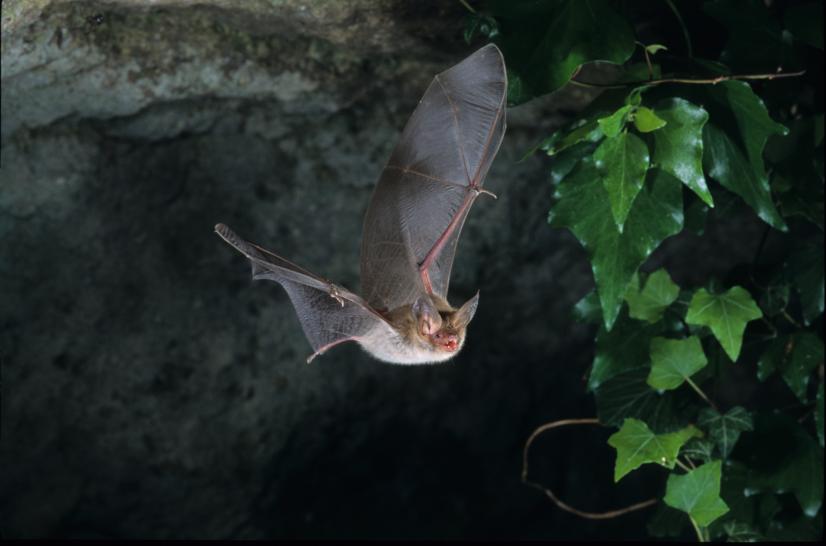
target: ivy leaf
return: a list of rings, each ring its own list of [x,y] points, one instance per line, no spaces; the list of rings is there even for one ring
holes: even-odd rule
[[[692,375],[706,366],[708,362],[702,348],[699,337],[694,336],[683,339],[675,340],[658,337],[651,340],[650,350],[651,362],[651,369],[647,382],[652,388],[660,390],[672,390],[677,388],[686,381],[690,381]]]
[[[803,403],[807,402],[806,394],[809,381],[812,373],[819,364],[823,363],[824,353],[823,342],[814,334],[806,332],[777,337],[758,361],[758,378],[763,382],[773,371],[778,370],[786,383],[798,399]]]
[[[797,499],[804,513],[811,518],[816,516],[822,505],[823,495],[823,450],[812,436],[794,419],[783,413],[765,413],[756,415],[754,419],[754,431],[743,434],[733,455],[742,460],[748,471],[746,478],[747,488],[746,494],[753,494],[762,491],[777,493],[792,492]]]
[[[640,290],[638,283],[632,280],[625,295],[625,300],[628,304],[630,317],[651,323],[655,323],[662,318],[664,310],[676,300],[680,291],[679,286],[674,283],[665,269],[659,269],[650,275],[645,282],[644,287]]]
[[[750,413],[740,406],[736,406],[723,415],[711,408],[705,408],[700,412],[697,425],[707,431],[708,435],[717,445],[723,458],[728,458],[740,436],[741,432],[753,430],[753,421]]]
[[[789,260],[789,266],[795,286],[800,297],[804,321],[807,325],[824,312],[824,268],[823,249],[822,245],[800,244],[793,251]]]
[[[622,477],[644,464],[653,462],[670,469],[674,468],[680,448],[691,438],[702,436],[702,431],[691,425],[675,432],[657,435],[652,432],[644,422],[633,418],[624,419],[622,427],[608,439],[608,444],[617,450],[617,456],[615,466],[614,479],[617,483]]]
[[[573,316],[576,321],[582,323],[601,323],[601,309],[599,299],[596,291],[592,290],[576,303],[573,310]]]
[[[707,125],[703,132],[703,139],[706,152],[703,160],[709,175],[729,190],[741,196],[746,203],[751,206],[762,220],[779,230],[786,231],[787,227],[779,213],[772,199],[767,178],[760,178],[754,173],[747,160],[731,139],[724,132],[713,125]]]
[[[715,444],[714,442],[706,438],[694,438],[687,443],[681,450],[682,455],[691,459],[701,461],[704,463],[708,462],[712,460]]]
[[[816,400],[816,412],[815,417],[817,434],[820,446],[824,448],[824,385],[822,381],[818,389]]]
[[[711,172],[712,168],[717,161],[712,161],[706,167],[710,175],[743,197],[746,202],[755,209],[761,218],[778,229],[785,230],[785,225],[776,210],[768,192],[768,180],[763,159],[763,151],[770,136],[775,135],[785,136],[789,133],[788,129],[771,118],[765,105],[746,82],[738,81],[726,81],[708,88],[706,92],[713,103],[709,108],[715,108],[712,116],[715,121],[715,128],[724,129],[732,149],[740,153],[721,167],[720,179]],[[737,177],[741,167],[743,150],[745,154],[745,163],[750,166],[751,174],[748,179],[738,184],[736,179],[732,181],[731,177]],[[716,146],[715,151],[721,152],[729,146],[715,135],[711,135]],[[728,154],[718,153],[718,159],[725,161]],[[733,188],[743,188],[745,195]],[[704,129],[704,141],[708,134]]]
[[[606,138],[597,148],[594,154],[594,158],[610,201],[612,214],[618,229],[621,233],[634,201],[645,182],[645,175],[649,166],[649,157],[647,145],[638,137],[623,131],[618,136]],[[604,126],[602,131],[607,132]]]
[[[736,521],[727,521],[723,527],[724,531],[728,538],[728,542],[755,542],[765,540],[758,530],[750,525]]]
[[[708,113],[702,108],[680,98],[673,98],[660,104],[656,109],[656,113],[667,125],[654,133],[655,146],[652,161],[659,167],[680,180],[709,206],[714,206],[713,200],[703,175],[703,129],[708,119]]]
[[[628,114],[633,107],[630,105],[625,105],[617,110],[609,116],[603,117],[597,120],[600,128],[605,135],[610,138],[613,138],[618,136],[625,125]]]
[[[619,427],[625,418],[636,418],[644,421],[655,433],[671,432],[686,427],[693,418],[693,399],[686,396],[681,396],[681,392],[669,392],[659,394],[648,386],[646,380],[649,369],[642,367],[623,371],[613,376],[598,387],[595,391],[598,418],[603,425]]]
[[[521,161],[534,154],[538,150],[542,150],[549,156],[554,156],[581,142],[597,142],[604,137],[604,135],[596,120],[579,120],[570,127],[556,131],[550,136],[537,143],[524,154],[520,160]]]
[[[663,171],[654,170],[635,200],[624,226],[623,233],[619,233],[614,223],[607,194],[592,160],[586,157],[573,172],[560,183],[555,194],[557,202],[549,214],[549,222],[552,226],[569,228],[588,251],[603,311],[603,317],[606,329],[610,330],[616,319],[629,283],[639,267],[664,239],[679,232],[683,227],[682,196],[679,182]]]
[[[743,333],[748,322],[762,317],[762,313],[748,292],[741,287],[737,286],[722,294],[710,294],[704,289],[698,290],[693,296],[685,319],[688,324],[708,326],[732,361],[736,361],[741,349]]]
[[[720,460],[702,465],[684,475],[671,474],[668,478],[664,502],[670,506],[685,512],[701,527],[705,527],[730,510],[720,496],[721,464]]]
[[[499,20],[499,40],[509,68],[509,103],[516,104],[553,91],[564,85],[582,64],[597,60],[621,64],[629,59],[635,47],[633,30],[626,19],[615,12],[612,3],[605,0],[557,0],[549,2],[515,2],[511,0],[488,0],[485,5],[488,11]]]
[[[645,46],[645,50],[650,54],[653,55],[662,50],[668,50],[668,49],[665,45],[659,44],[652,44]]]
[[[664,127],[667,123],[667,121],[658,116],[654,111],[646,107],[641,106],[636,111],[634,117],[634,124],[637,130],[643,133],[653,132]]]
[[[596,337],[596,348],[595,355],[588,381],[588,390],[592,391],[600,386],[604,382],[616,375],[626,370],[648,366],[649,359],[648,348],[652,337],[661,331],[661,325],[641,324],[635,321],[629,320],[623,310],[612,330],[607,331],[603,323]]]
[[[477,12],[469,14],[466,18],[463,36],[467,44],[471,44],[477,33],[489,39],[493,39],[498,35],[499,31],[497,21],[492,17]]]

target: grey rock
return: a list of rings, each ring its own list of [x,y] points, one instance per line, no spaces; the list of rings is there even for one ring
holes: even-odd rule
[[[611,537],[620,523],[588,528],[553,511],[543,496],[518,484],[521,445],[534,427],[553,418],[593,415],[580,381],[590,360],[590,330],[569,320],[570,307],[593,286],[584,253],[568,233],[549,229],[545,220],[551,197],[541,159],[517,160],[559,118],[558,108],[579,105],[589,97],[569,93],[512,110],[508,135],[486,183],[499,200],[480,200],[467,221],[454,272],[453,300],[458,302],[481,289],[481,303],[463,354],[446,366],[405,368],[372,362],[355,347],[340,347],[307,366],[303,361],[310,350],[284,292],[275,284],[250,283],[248,265],[211,232],[216,221],[227,222],[241,234],[356,290],[361,223],[372,187],[409,114],[432,76],[470,52],[458,39],[462,6],[458,3],[354,0],[336,1],[132,1],[6,0],[3,4],[2,71],[2,167],[0,171],[0,358],[2,365],[2,533],[8,537],[143,538],[422,537]],[[609,452],[579,453],[574,442],[545,445],[552,458],[536,466],[573,503],[587,504],[593,497],[581,488]],[[610,488],[604,502],[623,502]]]

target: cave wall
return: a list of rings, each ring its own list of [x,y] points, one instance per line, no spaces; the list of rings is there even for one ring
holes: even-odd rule
[[[591,357],[590,329],[570,321],[570,307],[593,286],[584,253],[569,234],[546,226],[550,189],[539,158],[518,162],[526,148],[588,97],[576,90],[509,111],[509,131],[486,184],[500,199],[479,199],[465,226],[450,289],[456,303],[481,290],[481,303],[462,354],[447,365],[400,368],[372,361],[355,346],[337,348],[306,366],[310,350],[285,294],[275,283],[251,283],[248,264],[214,235],[212,225],[225,221],[242,235],[356,290],[361,223],[373,185],[410,113],[432,77],[473,50],[460,41],[462,4],[392,0],[298,1],[4,1],[2,15],[2,165],[0,169],[0,361],[2,365],[2,532],[4,537],[190,538],[376,537],[605,537],[645,531],[641,518],[586,527],[519,483],[522,443],[533,428],[548,419],[594,415],[581,381]],[[536,471],[570,501],[598,509],[639,499],[641,481],[596,493],[582,484],[611,483],[607,450],[582,450],[583,441],[604,442],[604,433],[591,431],[548,439]]]

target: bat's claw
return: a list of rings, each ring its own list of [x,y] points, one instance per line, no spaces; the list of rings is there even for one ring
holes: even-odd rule
[[[493,198],[494,199],[498,199],[498,197],[492,192],[483,188],[474,188],[477,194],[482,194],[487,195]]]
[[[329,293],[330,297],[337,301],[341,307],[344,307],[345,301],[338,290],[338,289],[335,285],[331,283],[330,286]]]

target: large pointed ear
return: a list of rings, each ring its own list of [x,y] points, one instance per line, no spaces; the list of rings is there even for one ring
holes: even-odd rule
[[[467,327],[467,326],[474,316],[478,305],[479,297],[479,292],[477,291],[476,295],[462,305],[460,309],[454,314],[453,321],[454,325],[459,329]]]
[[[429,296],[421,295],[413,304],[412,310],[418,324],[418,331],[423,335],[430,335],[434,334],[440,330],[442,325],[442,319],[438,311],[433,304]]]

